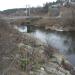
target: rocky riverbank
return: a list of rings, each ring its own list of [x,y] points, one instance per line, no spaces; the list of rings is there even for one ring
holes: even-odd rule
[[[63,55],[59,54],[58,50],[53,48],[47,44],[46,43],[42,43],[41,41],[36,38],[34,38],[31,34],[25,33],[26,34],[21,33],[16,30],[10,27],[12,26],[10,24],[5,22],[4,20],[0,20],[0,75],[75,75],[74,70],[74,69],[65,58]]]

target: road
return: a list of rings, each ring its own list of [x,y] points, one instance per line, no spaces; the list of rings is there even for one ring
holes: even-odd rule
[[[11,17],[4,17],[1,19],[10,20],[15,20],[22,19],[35,18],[40,18],[51,19],[60,18],[62,17],[57,16],[59,17],[50,17],[38,16],[13,16]]]
[[[13,16],[11,17],[3,17],[3,19],[10,19],[8,20],[20,19],[32,18],[39,18],[39,16]]]

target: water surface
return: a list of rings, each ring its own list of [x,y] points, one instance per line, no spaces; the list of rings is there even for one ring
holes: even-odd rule
[[[54,48],[58,49],[59,51],[60,52],[65,55],[70,62],[75,66],[75,32],[73,31],[69,32],[61,31],[63,32],[59,31],[48,31],[42,28],[31,27],[31,29],[29,26],[29,30],[26,26],[22,27],[20,27],[17,29],[21,32],[28,32],[30,31],[31,34],[35,37],[39,39],[40,39],[40,41],[44,42],[48,42],[48,44],[49,44]],[[26,30],[28,29],[28,31]]]

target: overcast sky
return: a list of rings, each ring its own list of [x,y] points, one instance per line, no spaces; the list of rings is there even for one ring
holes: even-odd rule
[[[0,0],[0,10],[3,10],[15,8],[22,8],[26,7],[26,4],[29,4],[31,6],[41,6],[45,3],[48,2],[57,1],[55,0]]]

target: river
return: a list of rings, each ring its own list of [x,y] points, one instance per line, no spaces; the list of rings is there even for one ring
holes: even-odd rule
[[[21,32],[26,33],[24,32],[29,32],[31,34],[35,37],[39,39],[40,39],[40,41],[44,42],[48,42],[48,44],[49,44],[54,48],[58,49],[60,53],[64,54],[68,60],[69,60],[71,64],[75,66],[75,32],[73,31],[68,32],[70,31],[67,32],[63,31],[54,31],[48,30],[48,31],[42,28],[30,27],[30,28],[28,31],[27,28],[28,30],[27,26],[21,26],[23,27],[19,26],[21,27],[14,27],[17,29]]]

